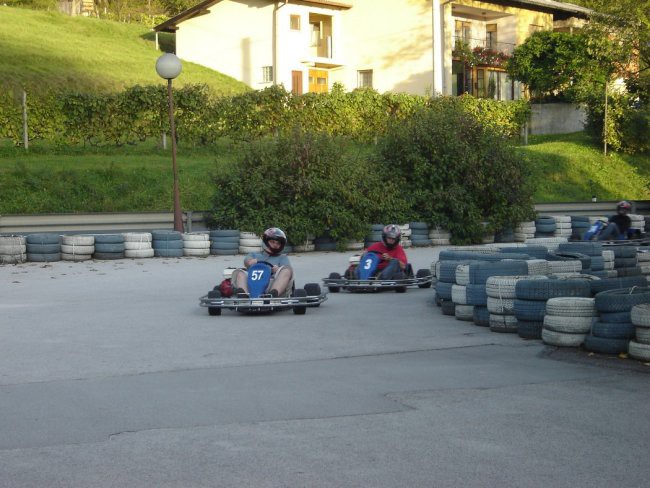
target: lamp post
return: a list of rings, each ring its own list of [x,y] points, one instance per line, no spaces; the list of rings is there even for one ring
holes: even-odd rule
[[[182,68],[181,63],[176,55],[169,53],[165,53],[159,57],[156,63],[156,70],[159,76],[167,80],[168,101],[172,150],[173,184],[173,200],[174,222],[174,231],[183,232],[183,226],[180,199],[177,164],[176,159],[176,134],[174,116],[173,98],[172,89],[172,80],[180,74]]]

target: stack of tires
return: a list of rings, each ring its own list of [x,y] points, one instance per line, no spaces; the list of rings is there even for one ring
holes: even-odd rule
[[[555,235],[556,227],[555,219],[550,216],[538,216],[535,221],[535,238],[552,237]]]
[[[582,240],[583,236],[589,229],[591,225],[588,216],[571,216],[571,235],[572,239],[578,240]]]
[[[24,262],[27,258],[26,254],[27,250],[25,237],[21,236],[0,236],[0,264],[16,264]]]
[[[125,246],[123,234],[98,234],[94,236],[94,250],[93,259],[106,260],[123,259],[125,256]]]
[[[252,232],[244,231],[239,232],[239,245],[238,250],[240,254],[249,254],[253,252],[261,252],[262,247],[262,242],[260,237],[256,233]]]
[[[636,359],[650,362],[650,304],[641,304],[634,306],[631,310],[631,321],[635,328],[635,339],[630,341],[628,351],[630,356]]]
[[[627,276],[626,277],[606,278],[590,281],[590,287],[592,296],[595,296],[599,293],[604,291],[635,287],[643,287],[646,285],[643,276]]]
[[[538,246],[542,246],[546,247],[549,252],[555,252],[558,248],[560,244],[568,242],[568,239],[564,237],[542,237],[538,238],[527,239],[525,242],[528,245]]]
[[[535,237],[536,230],[535,221],[525,221],[527,222],[522,222],[516,227],[514,236],[516,242],[526,242],[527,240]]]
[[[637,252],[637,259],[638,265],[641,270],[641,274],[642,274],[650,284],[650,248],[640,248]]]
[[[631,229],[637,229],[642,232],[644,231],[645,227],[645,219],[643,215],[637,214],[628,214],[630,218],[631,222]]]
[[[486,296],[486,306],[489,313],[489,326],[492,331],[499,332],[516,332],[517,324],[513,314],[513,298],[505,297],[491,297],[488,292],[487,282],[492,277],[501,277],[526,275],[528,271],[527,263],[522,260],[506,260],[498,262],[480,262],[469,264],[469,285],[472,285],[472,293],[479,297]]]
[[[437,268],[438,281],[436,285],[436,294],[437,300],[441,307],[443,315],[455,316],[455,304],[452,299],[452,293],[454,285],[457,285],[457,280],[456,273],[459,266],[471,262],[461,260],[441,259]]]
[[[299,244],[293,245],[292,249],[296,252],[310,252],[315,251],[315,246],[314,242],[315,236],[309,234],[305,240]]]
[[[551,298],[566,297],[581,297],[590,298],[591,294],[589,281],[582,279],[523,279],[516,282],[515,289],[514,314],[517,319],[518,333],[523,338],[543,338],[543,323],[546,310],[546,301]],[[553,331],[548,331],[547,337],[551,344],[562,342],[562,337]]]
[[[345,242],[344,246],[346,250],[355,251],[363,250],[364,248],[364,242],[362,241],[348,241],[346,242]]]
[[[382,242],[382,233],[384,226],[383,224],[372,224],[370,231],[365,237],[364,242],[366,247],[378,242]]]
[[[411,238],[412,230],[411,231],[410,226],[407,222],[406,224],[401,224],[397,226],[400,228],[401,234],[401,244],[404,249],[408,248],[412,246]]]
[[[411,242],[414,247],[424,247],[431,246],[432,242],[429,237],[429,233],[428,224],[421,222],[410,222],[409,225],[411,232]]]
[[[587,270],[590,263],[590,258],[587,256],[579,253],[561,252],[549,252],[547,258],[550,271],[550,274],[556,277],[570,277],[579,274],[584,270]]]
[[[542,338],[545,343],[557,346],[570,347],[578,347],[584,343],[591,328],[593,319],[596,315],[596,310],[593,298],[581,297],[557,297],[549,299],[546,303],[542,334]]]
[[[39,233],[35,234],[26,235],[26,242],[27,260],[31,262],[53,262],[61,260],[61,236],[49,233]]]
[[[635,337],[635,327],[631,320],[631,310],[636,305],[650,303],[650,287],[631,287],[604,291],[596,294],[595,299],[596,308],[600,318],[593,323],[590,335],[585,343],[585,348],[590,351],[605,354],[613,354],[628,353],[629,341]]]
[[[451,299],[454,305],[454,315],[457,320],[466,321],[473,321],[474,307],[472,304],[468,303],[467,288],[469,284],[469,265],[459,265],[456,269],[456,280],[452,287],[452,294]]]
[[[516,283],[521,280],[528,280],[549,279],[545,276],[541,275],[528,276],[523,275],[519,276],[493,276],[489,278],[486,283],[486,293],[488,297],[488,313],[495,316],[490,325],[491,329],[496,332],[504,332],[519,333],[521,337],[528,338],[541,338],[541,325],[529,327],[524,323],[520,330],[520,321],[515,315],[514,304],[516,297]],[[498,315],[503,315],[508,316],[502,318]]]
[[[605,245],[604,249],[613,251],[615,256],[614,261],[614,268],[617,277],[641,275],[641,269],[636,265],[638,264],[637,257],[637,247],[632,245],[613,245],[609,246]]]
[[[240,231],[235,229],[216,229],[209,232],[211,243],[210,250],[210,254],[215,255],[235,255],[239,253],[240,235]]]
[[[602,252],[603,260],[603,265],[604,269],[603,273],[603,277],[610,278],[619,276],[615,270],[615,255],[614,251],[610,250],[604,248]]]
[[[568,239],[572,237],[572,222],[570,216],[559,215],[551,216],[555,221],[556,228],[554,232],[554,237],[564,237]]]
[[[429,231],[428,236],[431,240],[431,244],[435,246],[447,246],[451,244],[450,242],[451,234],[450,232],[444,229],[436,227]]]
[[[586,260],[582,259],[583,267],[583,271],[589,270],[589,274],[600,273],[595,276],[603,277],[607,277],[601,273],[604,271],[603,247],[601,243],[597,242],[572,242],[568,243],[559,244],[558,251],[561,253],[576,253],[588,256],[589,258],[589,265],[587,269],[584,265]]]
[[[183,248],[183,256],[190,257],[208,257],[210,254],[210,246],[211,248],[209,232],[196,232],[194,233],[186,233],[182,234]]]
[[[152,233],[152,249],[153,247],[155,257],[183,257],[184,243],[181,232],[173,230],[154,230]]]
[[[337,241],[331,237],[327,236],[319,237],[314,239],[315,251],[323,252],[324,251],[335,251],[337,247]]]
[[[152,234],[148,232],[131,232],[123,234],[125,251],[124,252],[125,258],[150,258],[154,256],[154,251],[152,247]]]
[[[75,261],[77,262],[90,260],[95,250],[95,240],[94,235],[64,235],[62,238],[61,253],[62,259],[66,261]]]
[[[499,243],[515,243],[515,235],[514,231],[510,228],[500,231],[495,233],[495,237],[494,242]]]

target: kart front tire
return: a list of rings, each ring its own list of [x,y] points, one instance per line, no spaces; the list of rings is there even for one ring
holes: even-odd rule
[[[333,272],[329,274],[329,279],[334,279],[338,280],[341,279],[341,275],[339,273]],[[329,286],[328,288],[331,293],[337,293],[340,291],[340,287],[336,286]]]
[[[293,313],[297,315],[304,315],[306,312],[306,305],[299,305],[293,307]],[[306,291],[303,289],[295,289],[292,295],[292,297],[299,298],[303,298],[308,296]]]
[[[424,269],[419,269],[416,274],[416,278],[424,278],[430,276],[431,274],[430,270]],[[423,288],[421,289],[429,288],[431,287],[431,283],[429,280],[429,282],[421,284],[418,285],[418,288]]]
[[[212,307],[208,307],[208,312],[210,316],[220,316],[221,314],[221,310],[220,308]]]

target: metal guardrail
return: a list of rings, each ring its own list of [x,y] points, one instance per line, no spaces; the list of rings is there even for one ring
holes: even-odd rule
[[[173,229],[173,212],[143,212],[141,213],[100,213],[76,214],[0,215],[0,235],[24,234],[40,232],[58,232],[62,234],[123,232],[134,231],[147,231],[159,229]],[[535,208],[538,214],[551,215],[583,215],[608,216],[615,213],[616,201],[604,201],[602,202],[553,203],[536,204]],[[186,232],[199,231],[207,229],[204,212],[185,211],[183,215],[183,221]],[[650,200],[631,202],[633,206],[632,213],[650,215]]]

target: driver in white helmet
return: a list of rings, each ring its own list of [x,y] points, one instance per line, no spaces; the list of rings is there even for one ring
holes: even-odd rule
[[[285,296],[292,282],[293,277],[293,273],[288,256],[282,253],[287,241],[285,233],[279,228],[272,227],[266,230],[262,236],[262,252],[253,252],[247,255],[244,259],[244,263],[245,269],[238,269],[233,271],[232,276],[232,280],[234,288],[232,293],[241,298],[246,298],[248,295],[248,274],[246,270],[251,266],[261,261],[266,262],[272,265],[272,276],[267,293],[273,297]]]

